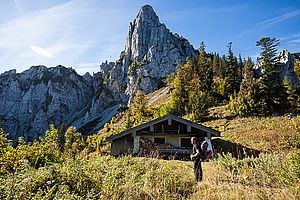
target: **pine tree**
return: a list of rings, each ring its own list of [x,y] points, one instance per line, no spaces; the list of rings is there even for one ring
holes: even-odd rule
[[[237,71],[238,69],[237,76],[238,76],[237,79],[239,85],[241,85],[243,77],[243,73],[244,67],[246,61],[243,60],[241,56],[241,54],[239,54],[239,57],[237,63]]]
[[[220,66],[220,74],[222,79],[225,79],[226,75],[227,64],[226,57],[224,54],[221,59],[220,57],[220,62],[219,60]]]
[[[237,93],[238,93],[239,89],[238,70],[237,60],[233,53],[232,48],[232,44],[231,41],[228,45],[228,53],[226,61],[227,61],[227,66],[225,72],[225,77],[226,91],[226,95],[233,95]]]
[[[248,58],[245,64],[245,67],[243,71],[243,76],[244,78],[241,85],[241,89],[239,93],[236,98],[232,99],[229,106],[232,113],[239,116],[249,116],[254,115],[256,114],[255,110],[256,106],[255,95],[255,90],[256,86],[255,83],[254,73],[253,69],[254,65],[251,59],[252,58]]]
[[[215,53],[214,52],[212,65],[213,69],[213,75],[216,77],[220,77],[220,67],[219,60],[220,62],[219,54]]]
[[[251,58],[250,57],[246,60],[245,65],[245,67],[242,74],[243,74],[244,79],[241,85],[241,92],[245,94],[252,94],[254,93],[255,85],[255,80],[253,68],[254,68],[254,64]]]
[[[281,112],[286,109],[287,103],[287,94],[283,85],[283,81],[280,77],[280,71],[278,70],[279,64],[276,57],[277,53],[277,47],[279,44],[279,40],[275,38],[262,38],[256,45],[261,47],[262,53],[261,51],[260,56],[257,61],[259,62],[262,70],[262,75],[260,78],[258,85],[258,98],[260,99],[259,106],[259,112],[264,115],[268,115],[277,112]]]
[[[199,55],[197,59],[197,70],[196,72],[197,76],[200,80],[199,85],[199,89],[203,91],[211,91],[212,87],[213,79],[213,69],[211,60],[207,55],[206,51],[205,50],[205,45],[203,41],[200,46],[200,51]]]
[[[298,98],[297,89],[294,89],[292,84],[288,78],[284,78],[283,83],[285,89],[287,93],[287,98],[290,106],[289,111],[290,112],[294,112],[296,111],[297,113],[297,104]]]
[[[196,70],[192,78],[188,83],[189,84],[188,97],[188,113],[191,114],[194,120],[202,120],[207,114],[208,109],[211,104],[211,98],[213,79],[213,68],[211,58],[207,54],[205,50],[205,45],[203,41],[200,46],[199,52],[199,56],[197,58],[196,66]]]

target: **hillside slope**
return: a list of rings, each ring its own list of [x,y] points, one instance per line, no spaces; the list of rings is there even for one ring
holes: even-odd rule
[[[265,123],[258,123],[257,119],[234,119],[230,121],[223,132],[225,137],[231,142],[237,141],[251,148],[257,148],[256,144],[261,144],[260,149],[280,150],[276,153],[262,153],[257,158],[249,157],[242,159],[233,158],[230,154],[220,156],[215,160],[203,163],[204,178],[203,182],[197,184],[194,180],[193,169],[193,163],[189,161],[165,160],[155,158],[99,156],[96,152],[89,154],[82,152],[76,155],[76,159],[68,158],[65,154],[63,162],[50,164],[37,169],[28,166],[18,170],[13,174],[0,175],[0,197],[5,198],[9,197],[13,199],[50,198],[73,199],[84,199],[88,198],[95,199],[279,199],[300,199],[300,153],[298,148],[288,143],[280,149],[274,147],[278,140],[264,140],[265,131],[276,132],[278,138],[299,134],[299,128],[300,116],[294,119],[295,124],[287,117],[279,118],[260,118]],[[256,140],[251,143],[244,139],[247,135],[250,122],[252,130],[256,130],[255,135],[249,132],[249,136],[255,136]],[[277,121],[277,125],[269,126]],[[216,123],[212,120],[211,124]]]

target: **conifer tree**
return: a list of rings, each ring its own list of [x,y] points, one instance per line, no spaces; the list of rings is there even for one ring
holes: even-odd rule
[[[207,111],[211,104],[211,98],[213,79],[213,69],[211,59],[207,54],[205,50],[205,45],[203,41],[200,46],[199,55],[197,58],[196,69],[194,76],[192,76],[192,78],[189,82],[190,88],[188,92],[188,108],[189,112],[195,120],[201,120],[207,115]]]
[[[200,80],[199,85],[200,90],[205,91],[211,91],[212,87],[213,79],[213,69],[211,60],[207,55],[206,51],[205,50],[205,45],[203,41],[200,46],[200,52],[197,61],[197,72],[196,70],[197,75]]]
[[[220,62],[219,60],[220,66],[220,74],[222,79],[225,79],[226,75],[227,64],[226,60],[226,56],[224,54],[221,59],[220,57]]]
[[[228,45],[228,53],[226,61],[227,61],[227,64],[225,72],[225,77],[226,91],[226,95],[231,95],[235,94],[239,91],[239,87],[238,72],[237,60],[234,55],[232,49],[232,44],[231,41]]]
[[[245,64],[245,67],[243,71],[243,76],[244,78],[242,82],[240,91],[236,98],[231,100],[230,105],[229,103],[230,111],[234,114],[240,116],[249,116],[254,115],[256,114],[255,109],[256,107],[255,102],[256,104],[255,97],[255,89],[256,87],[255,82],[254,73],[253,69],[254,65],[251,59],[252,58],[248,58]]]
[[[245,65],[245,67],[242,74],[243,74],[244,79],[241,85],[241,92],[248,94],[250,93],[253,94],[255,85],[254,84],[255,81],[254,76],[254,72],[253,70],[254,64],[251,58],[250,57],[246,60]]]
[[[179,68],[176,73],[173,83],[173,90],[171,96],[169,105],[163,107],[164,114],[166,111],[178,115],[192,114],[195,120],[199,120],[203,118],[207,113],[208,108],[211,103],[211,98],[213,79],[213,70],[211,58],[207,54],[205,50],[205,45],[203,41],[200,46],[199,52],[198,56],[191,59],[184,65]]]
[[[283,81],[280,77],[280,71],[278,70],[279,64],[276,57],[277,51],[277,47],[279,43],[279,40],[275,38],[262,38],[256,45],[261,47],[262,53],[261,51],[260,56],[257,61],[259,62],[262,70],[262,75],[258,83],[258,98],[260,99],[259,106],[259,112],[264,115],[268,115],[274,112],[281,112],[286,108],[287,104],[287,94],[283,85]]]
[[[220,62],[219,54],[215,53],[214,52],[212,65],[213,69],[213,75],[216,77],[220,77],[220,67],[219,60]]]
[[[191,61],[188,61],[185,65],[179,68],[175,76],[173,83],[173,90],[171,95],[170,104],[170,112],[177,115],[181,115],[185,114],[186,109],[187,105],[187,99],[188,95],[187,91],[189,86],[187,81],[186,78],[192,76],[191,69]]]
[[[238,69],[237,76],[238,76],[237,79],[239,85],[241,85],[243,77],[243,73],[244,67],[246,61],[242,59],[241,55],[240,53],[238,58],[237,65],[237,71]]]

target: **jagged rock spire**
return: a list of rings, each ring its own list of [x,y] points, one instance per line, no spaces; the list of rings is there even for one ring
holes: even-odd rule
[[[162,79],[168,75],[176,71],[177,67],[181,64],[185,63],[187,57],[191,57],[196,54],[196,51],[190,43],[185,39],[177,34],[173,34],[164,24],[160,23],[159,18],[153,9],[149,4],[141,7],[136,18],[130,25],[125,47],[124,69],[128,69],[128,77],[126,94],[128,94],[130,100],[134,95],[136,90],[139,89],[146,93],[151,92],[158,88]]]
[[[136,16],[136,21],[145,22],[150,22],[150,21],[154,24],[159,24],[159,18],[156,14],[153,8],[149,5],[145,5],[143,6],[142,6],[138,13],[137,18]]]

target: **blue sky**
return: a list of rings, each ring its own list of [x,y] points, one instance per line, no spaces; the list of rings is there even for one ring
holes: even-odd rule
[[[83,74],[87,72],[98,72],[100,62],[109,61],[115,61],[124,47],[129,24],[135,17],[140,7],[145,4],[149,4],[154,8],[160,19],[171,31],[183,36],[189,40],[196,49],[203,40],[206,44],[207,52],[218,52],[222,54],[227,52],[226,44],[233,41],[233,49],[235,54],[241,53],[242,57],[250,56],[254,58],[259,55],[260,50],[255,45],[257,40],[263,37],[275,37],[281,39],[279,50],[286,48],[291,52],[300,52],[300,0],[257,0],[247,1],[239,0],[214,1],[196,0],[190,1],[168,0],[71,0],[0,0],[0,73],[15,68],[19,73],[33,65],[45,65],[49,67],[59,65],[75,68],[78,73]]]

